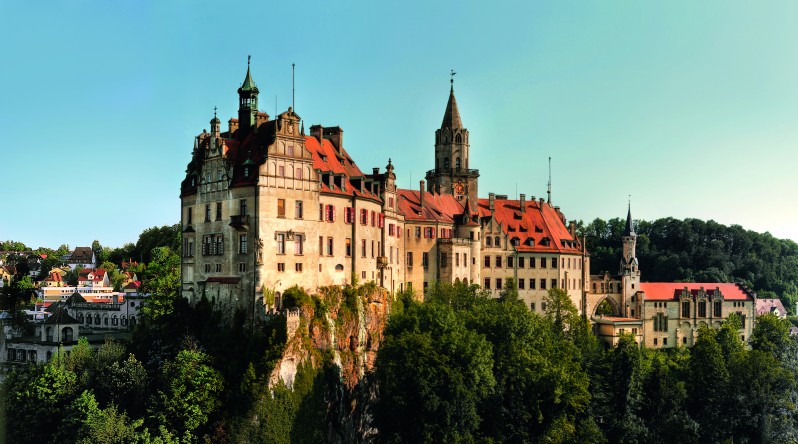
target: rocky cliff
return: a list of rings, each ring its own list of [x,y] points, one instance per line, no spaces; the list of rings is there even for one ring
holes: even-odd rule
[[[324,401],[327,405],[328,442],[367,442],[374,432],[370,424],[369,404],[375,393],[375,389],[368,379],[368,374],[373,367],[376,355],[383,338],[383,332],[392,307],[392,299],[386,290],[372,285],[358,287],[324,287],[315,295],[290,296],[285,303],[290,307],[285,310],[287,333],[287,341],[283,354],[270,375],[269,383],[272,387],[281,381],[291,388],[300,365],[310,363],[315,369],[330,365],[339,370],[339,376],[332,387],[325,391]]]

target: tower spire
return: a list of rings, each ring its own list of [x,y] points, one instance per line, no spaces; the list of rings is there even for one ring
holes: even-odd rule
[[[636,236],[633,225],[633,222],[631,214],[631,195],[629,195],[628,205],[627,220],[625,230],[622,236]]]
[[[463,127],[453,89],[454,76],[457,73],[451,70],[450,77],[450,95],[448,101],[441,128],[457,129]]]

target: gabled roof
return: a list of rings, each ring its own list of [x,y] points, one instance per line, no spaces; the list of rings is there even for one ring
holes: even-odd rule
[[[325,181],[321,182],[319,189],[323,193],[347,195],[351,195],[381,200],[380,196],[372,193],[370,189],[364,188],[362,192],[359,187],[355,187],[352,182],[353,178],[365,177],[365,175],[354,162],[351,157],[342,146],[338,150],[330,140],[323,138],[321,142],[314,136],[305,136],[305,148],[311,153],[313,164],[313,169],[319,170],[323,173],[331,173],[337,175],[342,175],[345,182],[346,191],[337,186],[331,188],[329,182]]]
[[[46,324],[79,324],[79,321],[68,314],[65,308],[58,306],[52,313],[44,322]]]
[[[89,262],[93,259],[93,250],[89,247],[76,247],[69,257],[69,261],[72,262],[76,261]]]
[[[518,238],[518,245],[514,248],[520,252],[553,252],[579,254],[583,252],[583,247],[579,239],[574,238],[564,223],[562,214],[548,203],[539,201],[525,201],[525,211],[521,212],[520,200],[494,199],[494,209],[493,218],[501,225],[503,233],[511,239]],[[489,219],[491,215],[489,204],[489,199],[479,199],[478,208],[480,216],[484,219]],[[548,239],[549,245],[544,245],[544,239]]]
[[[679,300],[685,288],[691,295],[695,296],[703,289],[706,294],[712,296],[718,288],[724,300],[753,300],[753,296],[738,284],[734,283],[640,283],[640,291],[644,293],[646,301],[675,300]]]
[[[420,190],[397,189],[399,212],[404,215],[406,221],[424,221],[454,224],[459,216],[463,214],[463,207],[452,194],[440,194],[424,191],[424,206],[422,211],[420,203]]]
[[[778,311],[781,316],[785,316],[787,312],[780,299],[774,299],[757,299],[756,304],[756,311],[757,315],[762,315],[768,313],[774,313],[774,311]]]
[[[65,302],[70,305],[73,303],[79,303],[86,302],[86,299],[77,291],[75,291],[67,298]]]

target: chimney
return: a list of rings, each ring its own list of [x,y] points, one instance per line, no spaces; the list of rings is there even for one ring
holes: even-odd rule
[[[423,210],[424,204],[425,186],[425,182],[424,180],[420,180],[420,208],[422,208]]]
[[[526,202],[526,198],[525,194],[520,194],[520,210],[521,214],[524,214],[525,212]]]
[[[491,215],[493,215],[495,207],[495,193],[491,193],[493,192],[489,193],[489,209],[491,213]]]
[[[343,130],[338,126],[326,128],[322,131],[323,137],[331,141],[337,152],[341,153],[342,149],[342,136]]]
[[[378,167],[373,167],[373,175],[375,176],[379,175],[380,171],[380,168]]]
[[[238,129],[239,123],[237,119],[235,119],[231,118],[228,122],[228,126],[230,135],[232,138],[233,133]]]
[[[323,142],[323,137],[324,127],[320,125],[312,125],[310,129],[310,135],[318,140],[320,144]]]
[[[571,221],[569,225],[569,230],[571,234],[572,238],[576,239],[576,225],[575,221]]]

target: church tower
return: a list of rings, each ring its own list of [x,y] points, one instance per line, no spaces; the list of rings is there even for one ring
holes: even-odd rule
[[[636,257],[636,243],[637,235],[634,230],[631,212],[631,206],[629,203],[626,225],[622,237],[622,243],[623,255],[620,265],[620,276],[623,288],[623,293],[621,297],[623,316],[636,317],[640,317],[640,302],[636,294],[640,289],[640,282],[641,276],[638,261]]]
[[[238,112],[239,124],[239,138],[243,138],[256,124],[257,120],[258,106],[258,98],[259,90],[252,79],[250,71],[250,58],[248,55],[248,66],[246,76],[242,85],[238,90],[239,98],[239,108]]]
[[[452,77],[449,97],[441,127],[435,132],[435,169],[428,171],[426,175],[428,191],[443,194],[453,194],[461,204],[470,203],[474,208],[478,200],[477,187],[479,174],[478,170],[469,168],[469,134],[467,129],[463,126],[453,89],[453,79]]]

